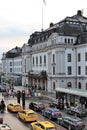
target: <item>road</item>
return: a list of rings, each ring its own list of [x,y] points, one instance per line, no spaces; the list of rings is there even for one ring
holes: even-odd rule
[[[12,129],[13,130],[17,130],[15,129],[19,130],[17,129],[22,130],[31,130],[30,125],[29,123],[25,123],[19,119],[17,118],[17,114],[16,114],[9,112],[6,110],[4,114],[2,114],[4,121],[4,123],[6,123],[10,125]],[[3,99],[5,100],[5,103],[6,105],[12,102],[16,102],[18,100],[16,98],[10,97],[8,98]],[[57,129],[58,130],[64,130],[66,129],[60,126],[55,123],[54,123]],[[48,120],[39,114],[38,115],[38,119],[39,121],[44,120]],[[27,101],[26,99],[26,109],[28,109],[29,103],[28,99]],[[1,92],[0,94],[0,99],[2,99]]]
[[[4,120],[4,122],[10,125],[12,129],[13,130],[17,129],[26,130],[24,129],[28,130],[26,129],[31,130],[30,128],[30,124],[29,123],[25,123],[20,120],[17,118],[17,114],[15,114],[11,113],[6,110],[6,111],[3,115],[2,113]],[[16,102],[17,100],[15,96],[15,98],[11,97],[5,99],[5,103],[8,104],[12,102]],[[40,112],[38,115],[38,120],[47,120],[47,119],[40,115]],[[57,130],[64,130],[66,129],[54,123],[56,126]],[[30,99],[26,100],[25,105],[26,103],[26,109],[30,108],[29,107],[29,103],[31,100],[32,99],[28,100]],[[87,128],[87,117],[86,117],[82,119],[86,126]],[[17,90],[21,90],[19,89],[23,90],[23,88],[19,87],[21,88],[15,89]],[[0,92],[0,99],[2,99],[2,96]],[[65,114],[64,111],[63,114]],[[22,100],[21,103],[22,105]],[[45,100],[44,102],[46,102]]]

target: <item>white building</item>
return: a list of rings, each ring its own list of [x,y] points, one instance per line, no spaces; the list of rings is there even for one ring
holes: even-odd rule
[[[22,60],[22,84],[23,86],[28,85],[32,86],[31,85],[35,86],[39,89],[44,89],[50,91],[55,91],[59,87],[69,87],[83,89],[87,89],[87,58],[87,40],[86,42],[87,36],[87,32],[86,34],[87,28],[87,18],[83,16],[82,17],[82,12],[79,10],[76,15],[75,15],[71,17],[67,17],[63,20],[56,24],[51,23],[49,28],[41,32],[34,32],[30,37],[27,44],[22,45],[22,55],[23,56],[18,59],[17,58],[19,57],[15,57],[15,62],[17,62],[17,60],[21,62]],[[9,58],[7,59],[1,61],[3,61],[3,70],[5,73],[9,70],[5,68],[7,64],[10,71],[11,68],[7,62],[11,62],[14,63],[14,58]],[[16,65],[14,68],[13,66],[14,74],[17,74],[17,70]],[[2,60],[3,58],[4,59],[4,54],[3,56]]]
[[[14,81],[17,86],[18,84],[21,85],[22,83],[22,56],[21,49],[17,47],[15,48],[14,48],[6,53],[3,53],[2,61],[2,65],[4,77],[3,77],[5,80],[5,82],[9,80],[11,83],[14,83]]]

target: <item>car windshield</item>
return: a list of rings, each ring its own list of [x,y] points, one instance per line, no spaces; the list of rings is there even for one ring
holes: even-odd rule
[[[56,130],[56,128],[54,127],[50,128],[45,129],[47,130]]]
[[[28,116],[33,116],[37,114],[34,113],[28,113]]]

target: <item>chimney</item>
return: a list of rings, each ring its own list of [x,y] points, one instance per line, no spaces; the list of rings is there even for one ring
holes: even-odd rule
[[[80,10],[78,10],[77,13],[78,16],[82,16],[82,11]]]
[[[54,25],[51,21],[50,26],[51,27]]]

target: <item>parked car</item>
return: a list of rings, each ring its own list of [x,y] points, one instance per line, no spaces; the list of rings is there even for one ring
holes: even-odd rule
[[[5,124],[0,124],[0,130],[11,130],[11,127],[7,124],[3,123]]]
[[[72,129],[73,130],[83,130],[85,127],[85,125],[80,118],[73,117],[65,116],[66,117],[62,116],[63,117],[58,120],[58,124],[67,128],[70,130]]]
[[[18,112],[18,118],[22,119],[24,122],[37,121],[38,117],[38,116],[33,110],[29,109],[27,110],[25,110]]]
[[[49,118],[50,119],[57,119],[62,117],[62,115],[60,111],[56,108],[52,108],[48,107],[48,108],[42,110],[42,115]]]
[[[22,106],[18,103],[16,102],[14,102],[7,105],[7,110],[13,112],[18,112],[23,110]]]
[[[69,107],[71,108],[66,109],[67,114],[69,114],[80,117],[85,117],[87,115],[87,111],[85,109],[73,107]]]
[[[44,109],[45,109],[45,105],[41,102],[36,101],[32,102],[29,104],[29,108],[35,111],[40,111]]]
[[[56,130],[56,128],[54,124],[48,121],[41,121],[39,122],[35,122],[31,123],[31,129],[34,130]]]

